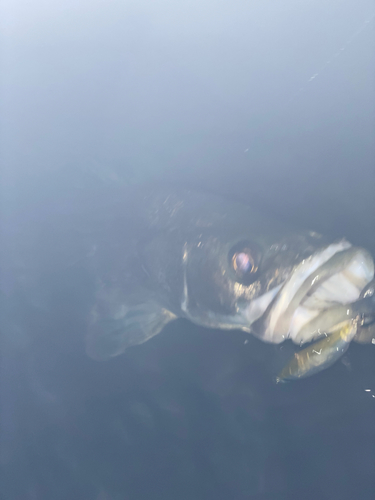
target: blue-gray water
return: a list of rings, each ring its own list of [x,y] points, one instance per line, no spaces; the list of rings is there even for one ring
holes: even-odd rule
[[[2,45],[1,76],[1,213],[20,221],[36,220],[60,202],[69,190],[104,189],[111,183],[137,183],[151,179],[190,186],[249,203],[282,222],[318,230],[334,237],[343,236],[375,253],[375,79],[374,6],[372,1],[260,2],[105,2],[28,2],[8,0],[1,7]],[[205,330],[182,320],[169,325],[161,335],[104,364],[86,358],[80,337],[84,283],[75,297],[61,296],[61,276],[46,272],[51,307],[37,318],[28,303],[16,304],[20,322],[35,334],[31,341],[16,330],[10,340],[4,326],[1,359],[0,499],[8,500],[148,500],[169,499],[194,500],[373,499],[375,495],[375,346],[353,344],[342,361],[318,375],[295,383],[277,385],[272,382],[278,350],[240,332]],[[1,258],[7,260],[7,244],[1,243]],[[10,276],[2,275],[0,284],[6,288]]]

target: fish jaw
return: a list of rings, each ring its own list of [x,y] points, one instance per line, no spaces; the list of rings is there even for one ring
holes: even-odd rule
[[[352,246],[349,242],[343,240],[318,251],[310,257],[302,261],[293,271],[279,291],[256,327],[256,333],[262,340],[272,343],[280,343],[289,338],[295,343],[301,345],[317,338],[324,332],[328,333],[336,328],[338,323],[344,321],[345,311],[345,305],[355,302],[360,296],[361,292],[374,277],[374,263],[372,257],[366,250]]]

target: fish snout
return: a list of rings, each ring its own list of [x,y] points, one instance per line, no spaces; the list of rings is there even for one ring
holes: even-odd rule
[[[264,324],[263,339],[273,343],[279,343],[288,338],[292,339],[294,343],[301,345],[317,338],[323,333],[329,333],[336,329],[338,324],[353,317],[358,313],[350,306],[358,301],[363,293],[371,294],[372,287],[368,286],[374,281],[374,260],[367,250],[353,246],[345,240],[338,243],[334,243],[317,252],[297,265],[269,308]]]

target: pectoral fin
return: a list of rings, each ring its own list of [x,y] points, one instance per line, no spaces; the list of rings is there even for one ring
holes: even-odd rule
[[[86,352],[92,358],[98,360],[105,360],[123,353],[128,347],[143,343],[160,332],[166,324],[176,318],[174,314],[152,302],[149,302],[128,308],[122,307],[122,314],[114,317],[101,317],[94,311],[90,322],[90,326],[86,338]]]

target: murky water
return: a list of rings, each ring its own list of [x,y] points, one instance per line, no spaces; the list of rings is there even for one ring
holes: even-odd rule
[[[9,231],[9,214],[22,223],[24,232],[16,240],[21,247],[42,218],[56,207],[70,190],[105,189],[112,183],[138,183],[149,180],[188,186],[249,203],[277,220],[339,237],[344,236],[375,254],[374,14],[372,2],[263,3],[257,7],[241,2],[219,4],[209,1],[177,4],[137,2],[42,4],[31,6],[20,0],[5,3],[4,55],[1,99],[2,233]],[[106,363],[95,362],[85,355],[81,335],[86,285],[75,276],[56,276],[51,268],[48,273],[49,307],[36,316],[34,308],[20,297],[15,307],[21,323],[35,333],[32,338],[2,322],[0,459],[1,465],[0,497],[6,500],[144,500],[172,499],[191,500],[373,499],[375,492],[375,346],[353,344],[343,359],[317,376],[294,383],[276,386],[273,376],[286,347],[267,345],[244,333],[202,329],[182,319],[168,325],[162,334]],[[61,278],[81,283],[74,298],[62,294]],[[8,291],[13,280],[5,266],[0,285]],[[14,249],[5,242],[0,253],[3,264]]]

